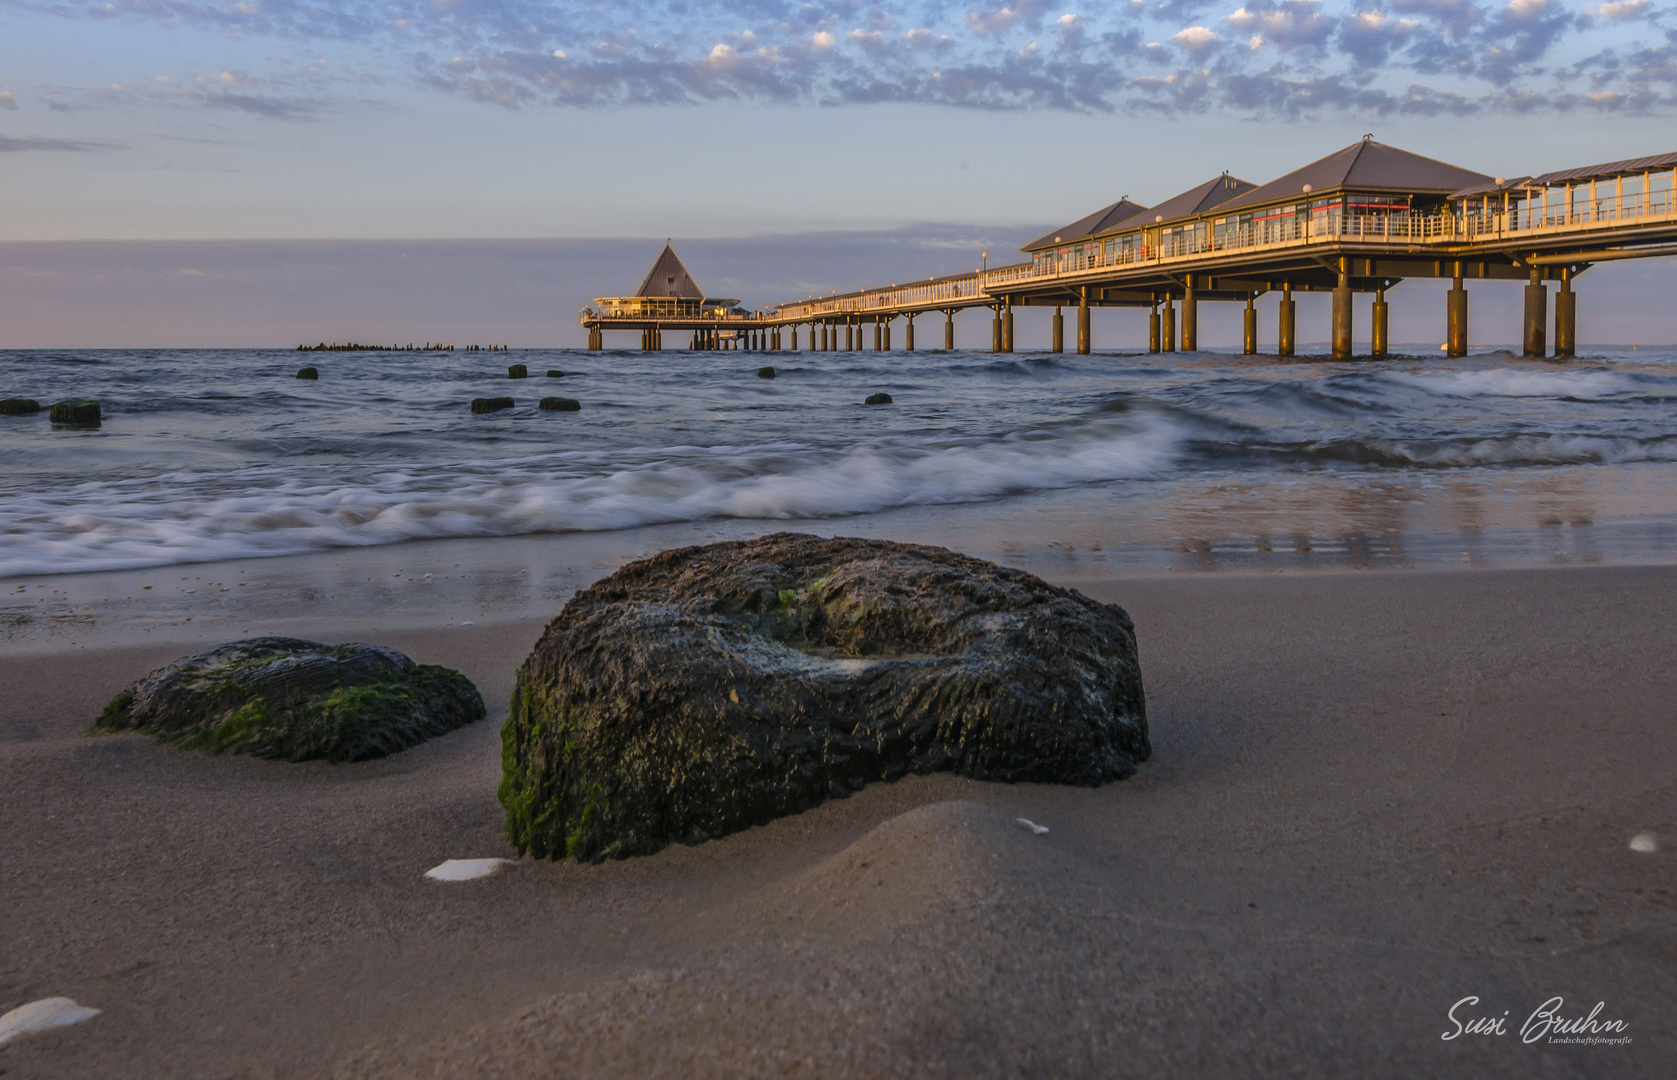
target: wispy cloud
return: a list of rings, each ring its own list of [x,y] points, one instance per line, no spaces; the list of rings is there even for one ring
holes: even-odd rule
[[[1552,0],[1138,0],[1070,9],[1040,0],[879,0],[702,0],[584,3],[532,0],[11,0],[12,4],[71,19],[146,21],[274,41],[279,52],[328,41],[367,47],[363,55],[391,57],[427,86],[501,106],[582,108],[726,101],[831,105],[871,102],[915,102],[983,109],[1241,111],[1284,116],[1345,111],[1434,115],[1616,107],[1662,112],[1677,106],[1677,15],[1654,0],[1608,0],[1583,4]],[[306,118],[327,98],[288,86],[173,88],[177,102],[283,119]]]
[[[88,152],[121,149],[119,145],[110,143],[43,137],[14,137],[0,136],[0,153],[19,152],[46,151]]]

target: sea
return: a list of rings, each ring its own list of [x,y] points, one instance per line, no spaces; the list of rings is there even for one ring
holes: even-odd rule
[[[1677,560],[1677,348],[1604,349],[1564,361],[1526,359],[1495,349],[1452,360],[1419,348],[1380,360],[1250,357],[1210,352],[1163,354],[587,351],[297,353],[289,350],[0,351],[0,397],[98,399],[103,415],[98,428],[55,427],[45,413],[0,418],[0,579],[178,567],[448,540],[620,534],[638,552],[650,527],[685,526],[658,536],[692,539],[784,528],[945,542],[1026,564],[1052,556],[1070,574],[1638,562]],[[514,408],[474,414],[472,399],[505,395]],[[543,396],[575,398],[576,412],[538,409]],[[530,378],[508,378],[508,364],[526,364]],[[304,364],[318,368],[318,381],[294,377]]]

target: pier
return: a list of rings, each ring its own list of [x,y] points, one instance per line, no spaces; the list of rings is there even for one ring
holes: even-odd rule
[[[1524,282],[1523,354],[1573,356],[1577,337],[1576,279],[1599,262],[1677,255],[1677,152],[1515,178],[1486,176],[1366,138],[1265,184],[1223,174],[1150,208],[1123,199],[1024,245],[1025,261],[746,311],[734,300],[707,300],[668,243],[636,296],[600,298],[579,313],[593,349],[603,348],[605,331],[639,331],[643,349],[659,349],[665,329],[690,335],[689,347],[778,351],[805,348],[826,351],[892,348],[894,323],[902,322],[902,349],[913,352],[917,317],[943,315],[942,348],[955,349],[955,313],[975,306],[991,309],[990,350],[1013,352],[1015,307],[1054,307],[1051,351],[1065,351],[1065,310],[1075,313],[1075,351],[1092,351],[1091,308],[1148,308],[1148,352],[1196,350],[1200,303],[1244,304],[1243,351],[1257,354],[1262,345],[1255,301],[1278,292],[1278,323],[1267,337],[1281,357],[1293,355],[1297,344],[1293,292],[1329,292],[1332,297],[1332,356],[1351,357],[1356,297],[1367,298],[1372,356],[1388,352],[1386,292],[1412,277],[1450,280],[1443,317],[1447,355],[1467,354],[1470,282]]]

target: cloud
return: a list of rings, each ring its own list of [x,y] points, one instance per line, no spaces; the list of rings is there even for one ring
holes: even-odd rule
[[[0,153],[43,151],[89,152],[118,149],[122,148],[111,143],[40,137],[12,137],[0,136]]]
[[[155,83],[153,73],[118,73],[111,85],[37,93],[53,109],[148,102],[242,112],[271,120],[303,120],[365,97],[361,78],[413,79],[437,90],[508,108],[586,108],[738,101],[810,105],[913,102],[979,109],[1060,109],[1090,111],[1234,109],[1283,116],[1408,112],[1423,115],[1614,109],[1664,115],[1677,109],[1665,7],[1645,0],[1335,0],[1143,0],[1071,10],[1039,0],[668,0],[379,0],[0,0],[10,6],[66,19],[147,21],[248,42],[260,39],[274,56],[297,55],[289,69],[231,70]],[[307,68],[326,47],[333,42],[369,66],[359,73]]]

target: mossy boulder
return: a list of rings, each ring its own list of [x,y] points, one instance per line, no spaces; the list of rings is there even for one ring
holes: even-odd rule
[[[870,395],[865,400],[864,404],[869,405],[891,404],[893,400],[890,394],[881,392]]]
[[[774,379],[776,376],[776,370],[771,366],[763,366],[758,369],[757,374],[759,378],[768,379]]]
[[[526,365],[522,364],[514,364],[508,366],[508,378],[513,379],[523,379],[528,377],[528,370]]]
[[[539,404],[540,409],[552,411],[580,411],[580,402],[576,399],[564,397],[551,396],[540,399]]]
[[[565,377],[565,372],[558,369],[548,369],[546,372],[546,378],[560,378]]]
[[[499,791],[510,839],[521,853],[589,861],[651,853],[673,842],[696,843],[792,814],[877,781],[942,770],[984,780],[1096,785],[1130,775],[1151,753],[1133,623],[1122,609],[1009,569],[943,549],[881,541],[780,533],[754,540],[679,549],[629,564],[572,597],[518,670],[508,719],[502,729],[503,777]]]
[[[318,371],[316,367],[312,366],[306,366],[299,369],[296,373],[295,378],[305,380],[318,380]]]
[[[491,398],[476,398],[471,401],[471,413],[487,413],[514,408],[516,403],[513,397],[493,397]]]
[[[63,425],[96,427],[101,425],[101,410],[98,401],[83,399],[67,399],[54,403],[51,407],[49,415],[51,423]]]
[[[38,413],[41,409],[40,403],[32,399],[20,398],[5,398],[0,400],[0,415],[30,415]]]
[[[93,732],[139,731],[187,748],[292,761],[322,759],[338,763],[386,756],[484,717],[486,708],[477,689],[465,676],[444,667],[417,664],[395,649],[356,643],[334,646],[295,638],[261,637],[231,643],[185,657],[149,674],[113,698],[93,726]]]

